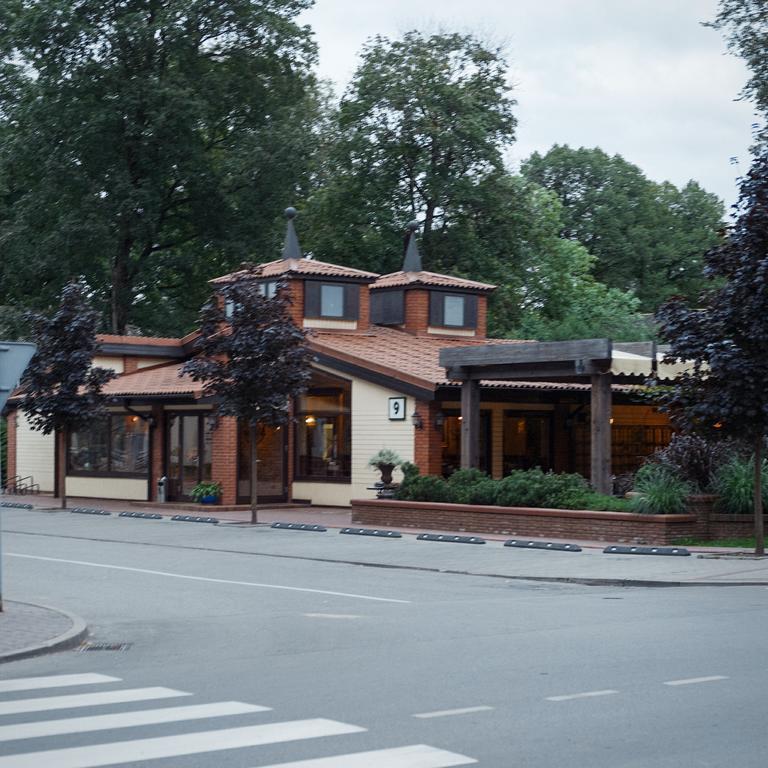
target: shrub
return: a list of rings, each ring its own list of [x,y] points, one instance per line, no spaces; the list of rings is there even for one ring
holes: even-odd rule
[[[479,503],[472,501],[474,489],[481,483],[489,480],[488,476],[483,472],[478,469],[470,468],[472,469],[460,469],[453,472],[447,480],[452,498],[456,503]]]
[[[685,512],[685,501],[691,490],[691,486],[676,476],[670,469],[658,464],[646,464],[638,470],[635,479],[635,490],[639,495],[632,498],[630,502],[630,507],[632,511],[642,514],[676,514]]]
[[[570,509],[600,511],[627,512],[631,511],[630,502],[626,499],[611,496],[598,493],[589,489],[576,491],[570,494],[563,494],[560,499],[559,507],[565,509]]]
[[[689,484],[694,491],[707,491],[711,489],[718,469],[737,453],[737,447],[730,441],[713,442],[696,435],[688,435],[674,434],[668,446],[649,457],[646,463],[659,465],[667,469],[681,480]]]
[[[489,478],[487,478],[469,487],[468,500],[463,503],[482,505],[496,505],[498,492],[499,483]]]
[[[391,465],[396,467],[402,464],[402,459],[394,450],[386,448],[382,448],[368,460],[368,466],[373,467],[379,467],[382,465]]]
[[[577,492],[584,492],[589,489],[585,479],[579,475],[573,474],[564,474],[544,473],[540,468],[530,470],[514,470],[499,483],[496,503],[503,506],[544,507],[557,507],[561,505],[562,501]]]
[[[402,484],[395,493],[395,498],[402,500],[419,501],[429,501],[439,503],[452,502],[453,498],[449,485],[443,478],[430,475],[417,475]]]
[[[715,473],[713,488],[718,497],[716,504],[718,511],[734,514],[751,514],[754,509],[754,456],[747,459],[734,456]],[[766,483],[768,472],[768,461],[764,461],[762,467],[762,477],[763,481],[762,490],[764,505],[768,506],[768,489]]]

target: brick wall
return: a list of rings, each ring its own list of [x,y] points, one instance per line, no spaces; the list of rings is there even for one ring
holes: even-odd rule
[[[17,475],[17,455],[16,451],[17,439],[17,410],[11,410],[7,415],[7,463],[5,467],[5,477],[10,478]]]
[[[357,323],[357,330],[366,330],[370,328],[370,289],[368,284],[361,284],[359,288],[359,315]]]
[[[131,356],[123,356],[123,374],[132,373],[138,370],[138,358]]]
[[[286,290],[290,303],[288,309],[289,316],[292,320],[299,328],[303,327],[304,309],[304,284],[303,280],[297,279],[290,279],[286,281],[287,285]]]
[[[695,535],[697,524],[695,515],[640,515],[624,513],[461,505],[379,500],[353,500],[351,504],[353,525],[398,527],[472,532],[559,539],[572,539],[621,543],[669,544],[676,538]]]
[[[421,416],[423,428],[414,430],[415,441],[414,446],[414,463],[419,467],[421,474],[442,475],[442,429],[436,429],[434,423],[436,414],[440,411],[440,403],[434,402],[428,402],[417,400],[415,404],[415,410]]]
[[[487,305],[488,299],[486,295],[477,295],[477,319],[476,338],[483,338],[487,337]]]
[[[405,322],[402,329],[415,335],[426,334],[429,322],[429,295],[428,291],[420,289],[405,290]]]
[[[237,420],[233,417],[219,417],[217,426],[212,435],[212,479],[222,484],[221,505],[236,505],[237,497]]]

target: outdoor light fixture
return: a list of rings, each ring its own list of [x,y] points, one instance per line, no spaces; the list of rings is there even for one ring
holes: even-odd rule
[[[309,415],[305,417],[305,424],[309,426],[314,426],[316,423],[316,419],[313,415]]]
[[[445,416],[442,411],[438,411],[435,416],[434,421],[434,425],[437,430],[442,429],[445,421]]]
[[[411,420],[413,425],[416,429],[423,429],[423,421],[421,416],[415,409],[411,416]]]

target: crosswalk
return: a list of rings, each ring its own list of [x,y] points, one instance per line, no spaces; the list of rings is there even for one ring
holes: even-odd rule
[[[259,761],[259,746],[286,744],[281,753],[290,756],[290,743],[365,732],[367,728],[321,717],[277,722],[258,722],[227,728],[226,717],[259,717],[272,709],[266,706],[235,701],[226,701],[158,706],[153,702],[194,696],[188,692],[165,687],[127,688],[114,687],[123,679],[94,673],[85,673],[0,680],[0,768],[91,768],[248,749],[247,759],[253,758],[252,768],[448,768],[478,763],[475,759],[424,744],[416,744],[268,764]],[[161,735],[144,736],[140,728],[162,726],[172,731],[174,724],[205,721],[202,730],[165,733]],[[78,745],[50,748],[51,742],[42,745],[34,740],[76,735]],[[105,742],[99,734],[104,731],[117,731],[127,737]],[[147,708],[121,711],[121,705],[139,703]],[[74,710],[73,716],[57,717],[60,710]],[[224,756],[218,754],[215,764],[225,768]],[[57,689],[83,690],[88,692],[57,693]],[[32,712],[41,719],[27,719]],[[242,765],[242,753],[238,753],[238,765]],[[109,686],[109,690],[98,690],[99,686]]]

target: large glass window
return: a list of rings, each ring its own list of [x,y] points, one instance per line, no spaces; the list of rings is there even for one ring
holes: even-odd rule
[[[503,433],[503,466],[504,476],[514,469],[528,469],[539,467],[546,471],[552,469],[551,414],[505,411]]]
[[[351,386],[349,382],[326,374],[315,373],[306,394],[297,399],[296,418],[297,479],[335,481],[349,481],[351,477]]]
[[[104,420],[95,422],[88,428],[71,433],[69,439],[67,473],[142,476],[148,472],[149,442],[148,422],[135,414],[111,414]]]

